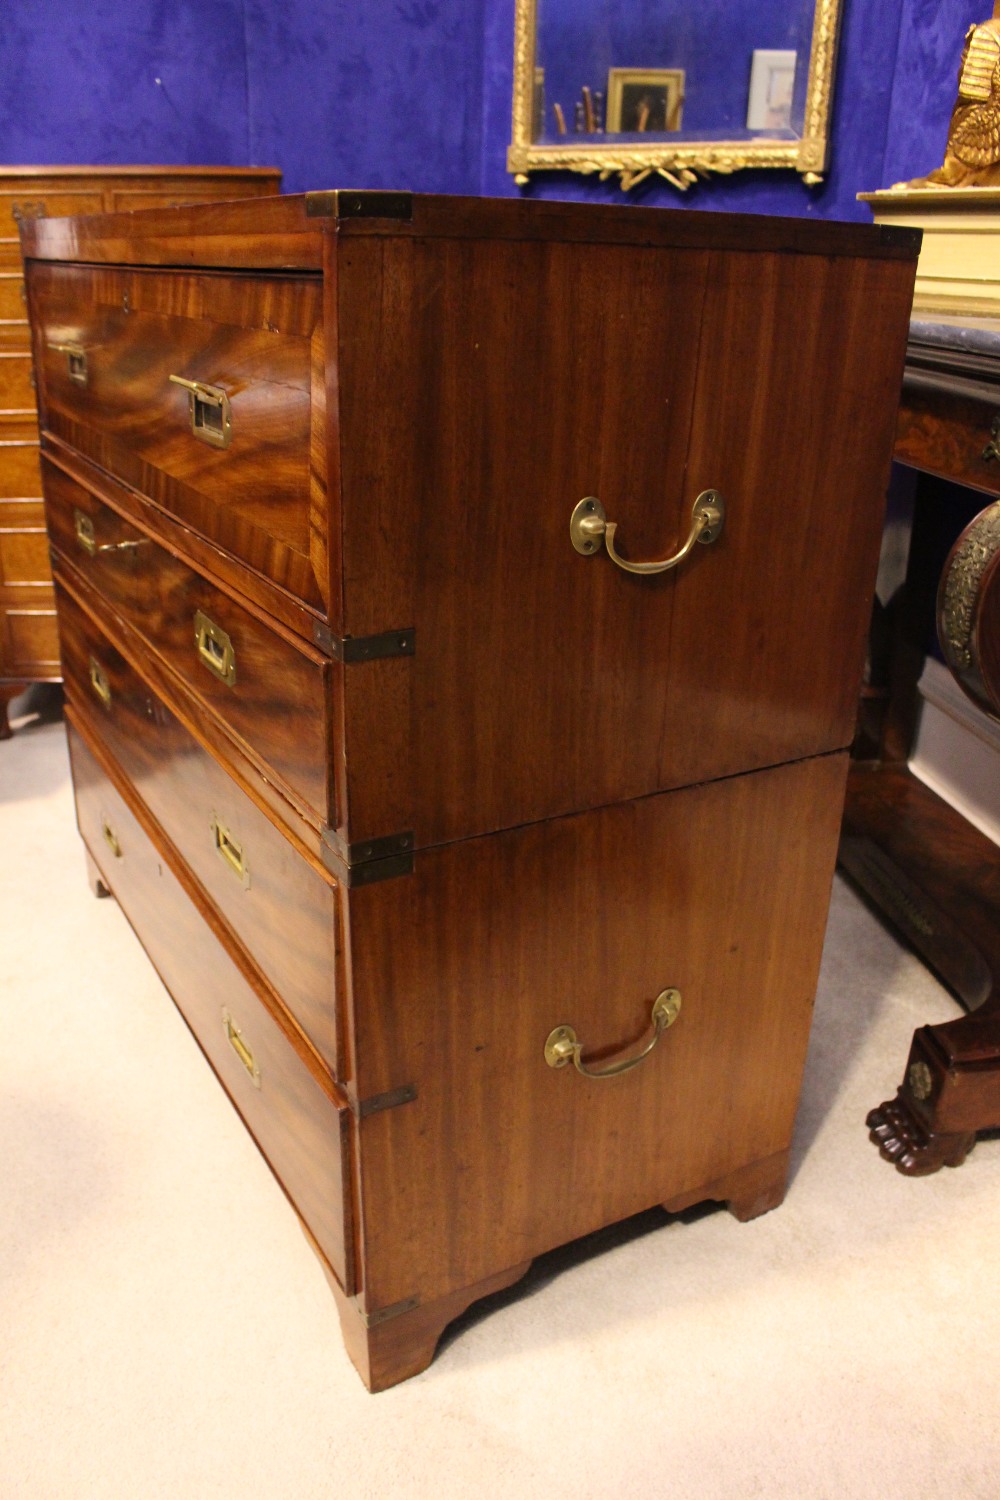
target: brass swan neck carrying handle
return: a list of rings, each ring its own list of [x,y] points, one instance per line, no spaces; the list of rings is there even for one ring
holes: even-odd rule
[[[726,510],[724,499],[718,491],[710,489],[699,494],[692,507],[692,524],[687,538],[676,553],[663,561],[630,562],[619,555],[613,544],[618,523],[608,522],[603,505],[596,497],[585,497],[573,509],[570,524],[570,535],[575,550],[582,555],[595,555],[603,538],[609,557],[626,572],[645,575],[661,573],[677,566],[690,553],[696,542],[706,545],[715,541],[723,530]]]
[[[673,1024],[681,1010],[681,994],[676,988],[668,988],[661,992],[653,1004],[651,1018],[655,1034],[640,1053],[600,1069],[589,1068],[582,1061],[583,1043],[579,1042],[573,1026],[561,1025],[552,1030],[546,1040],[544,1051],[545,1062],[552,1068],[561,1068],[571,1061],[578,1072],[587,1078],[600,1079],[618,1076],[638,1066],[653,1050],[663,1032]]]

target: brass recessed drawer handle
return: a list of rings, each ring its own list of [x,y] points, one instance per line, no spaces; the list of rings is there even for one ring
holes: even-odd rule
[[[561,1068],[571,1061],[579,1073],[586,1077],[599,1079],[617,1076],[633,1069],[651,1053],[662,1035],[675,1021],[681,1010],[681,994],[676,988],[668,988],[661,992],[653,1003],[651,1017],[654,1033],[647,1045],[637,1054],[599,1069],[587,1067],[582,1060],[583,1043],[578,1041],[574,1028],[568,1025],[558,1026],[551,1031],[545,1042],[544,1055],[546,1063],[553,1068]]]
[[[255,1087],[259,1089],[261,1085],[260,1071],[253,1054],[240,1029],[227,1009],[222,1010],[222,1020],[227,1039],[249,1075]]]
[[[188,391],[191,429],[194,436],[211,445],[224,448],[229,446],[232,438],[232,421],[230,401],[227,392],[219,387],[171,374],[168,379]]]
[[[235,652],[229,635],[199,609],[194,616],[196,650],[200,661],[215,675],[230,687],[234,686],[236,678]]]
[[[1000,461],[1000,414],[997,414],[992,421],[989,441],[982,451],[981,458],[983,462]]]
[[[132,551],[151,544],[148,538],[127,539],[110,543],[97,543],[93,519],[78,508],[74,508],[74,529],[77,543],[89,556],[93,557],[100,553]]]
[[[687,538],[676,553],[663,561],[631,562],[618,555],[614,542],[618,523],[608,522],[602,502],[595,497],[585,497],[573,509],[570,524],[571,541],[576,551],[585,556],[596,554],[603,539],[609,556],[623,570],[637,574],[658,574],[675,567],[686,558],[698,541],[705,546],[715,541],[723,530],[726,511],[725,501],[718,491],[710,489],[699,494],[692,508],[692,524]]]
[[[89,656],[89,679],[92,690],[102,704],[105,709],[110,709],[112,694],[109,680],[106,673],[94,656]]]
[[[47,345],[56,352],[66,354],[67,370],[70,380],[82,386],[87,386],[89,376],[86,350],[80,345],[76,343],[58,343],[54,342]]]
[[[104,840],[114,857],[119,860],[122,856],[122,852],[119,840],[113,827],[107,819],[102,819],[102,835]]]
[[[92,557],[96,555],[98,548],[93,522],[89,516],[78,508],[74,508],[74,527],[77,543],[86,553]]]
[[[250,887],[250,874],[242,845],[234,839],[228,828],[221,822],[217,816],[213,816],[210,826],[216,851],[226,868],[239,879],[246,889]]]

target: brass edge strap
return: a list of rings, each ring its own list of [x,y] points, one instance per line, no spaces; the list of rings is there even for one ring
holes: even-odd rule
[[[351,1099],[349,1103],[352,1114],[360,1121],[371,1115],[415,1101],[418,1095],[415,1086],[407,1085],[402,1087],[360,1100]]]
[[[410,221],[413,215],[413,194],[402,192],[356,191],[331,190],[305,193],[305,207],[307,217],[330,217],[338,219],[365,218],[374,218]]]
[[[362,1322],[366,1328],[373,1328],[392,1319],[415,1309],[419,1306],[420,1298],[415,1296],[369,1313],[359,1309],[359,1314]]]
[[[322,834],[322,852],[324,864],[349,889],[412,873],[414,866],[414,834],[408,831],[386,837],[347,844],[335,830],[325,829]]]
[[[877,226],[879,233],[879,239],[882,244],[908,249],[916,253],[920,252],[923,236],[923,229],[914,227],[898,225],[881,224]]]
[[[340,637],[333,634],[325,624],[317,620],[313,626],[313,642],[333,659],[347,664],[378,659],[406,656],[415,655],[415,631],[411,629],[395,630],[364,637]]]

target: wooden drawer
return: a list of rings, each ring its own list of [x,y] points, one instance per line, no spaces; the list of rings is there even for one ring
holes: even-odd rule
[[[25,346],[28,344],[27,312],[23,277],[20,273],[0,272],[0,320],[25,322],[24,335]]]
[[[35,411],[35,394],[31,376],[31,356],[29,352],[21,353],[0,353],[0,411]]]
[[[21,222],[29,219],[99,213],[102,208],[103,200],[100,191],[75,190],[64,186],[52,188],[28,185],[22,190],[0,192],[0,235],[12,234],[16,240]]]
[[[9,678],[56,678],[60,672],[59,640],[55,607],[46,608],[41,602],[11,602],[0,600],[0,674]]]
[[[37,441],[0,441],[0,498],[25,497],[29,498],[42,497],[42,485],[39,464],[39,446]]]
[[[307,1056],[271,1015],[154,842],[139,801],[111,780],[107,766],[77,723],[69,726],[69,738],[79,827],[86,846],[251,1133],[345,1289],[351,1292],[353,1279],[349,1199],[344,1190],[349,1116],[323,1085],[323,1074],[309,1066]]]
[[[48,526],[53,547],[185,682],[250,754],[325,822],[335,823],[327,782],[327,752],[333,740],[327,680],[330,662],[238,603],[46,460],[45,475]],[[106,626],[114,634],[115,623],[109,618]],[[233,658],[228,666],[226,639]]]
[[[338,1077],[337,1028],[338,919],[337,888],[308,862],[175,716],[66,589],[57,590],[66,692],[81,708],[214,903],[334,1073]]]
[[[43,506],[40,500],[22,500],[0,499],[0,586],[43,585],[51,589],[51,573]]]
[[[897,461],[964,485],[995,494],[1000,493],[1000,464],[994,451],[994,423],[1000,416],[1000,407],[987,401],[958,395],[950,396],[934,391],[924,391],[904,385],[903,399],[899,411],[894,455]]]
[[[321,285],[317,278],[264,276],[252,279],[226,275],[37,265],[33,273],[34,317],[39,338],[44,426],[200,533],[310,604],[320,604],[328,593],[323,533],[310,530],[322,497],[323,475],[310,467],[314,335],[321,326]],[[201,396],[176,380],[209,387]]]

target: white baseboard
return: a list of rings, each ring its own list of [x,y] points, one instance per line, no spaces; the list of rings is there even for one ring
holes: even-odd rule
[[[933,658],[927,658],[919,685],[921,702],[914,744],[909,760],[910,770],[989,838],[1000,846],[1000,723],[980,711],[963,693],[945,666]]]

